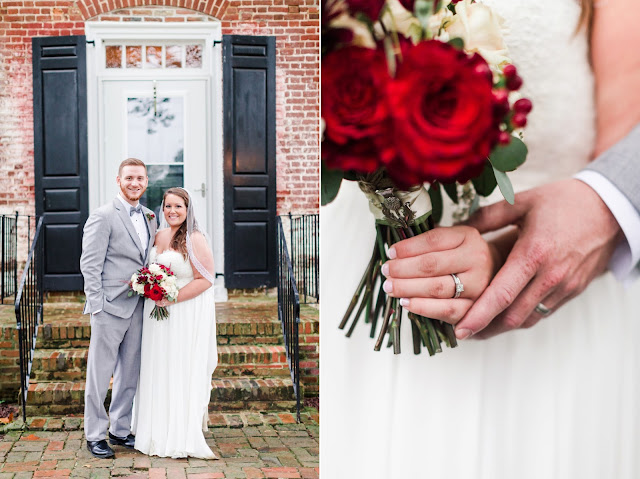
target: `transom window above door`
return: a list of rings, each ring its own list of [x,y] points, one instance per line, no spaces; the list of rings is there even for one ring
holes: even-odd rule
[[[203,43],[182,43],[176,42],[168,43],[156,42],[152,44],[134,43],[111,43],[105,45],[105,69],[149,70],[168,69],[203,69]]]

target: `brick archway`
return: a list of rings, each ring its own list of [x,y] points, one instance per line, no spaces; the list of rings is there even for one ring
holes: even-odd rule
[[[126,8],[157,6],[162,7],[172,7],[189,9],[201,13],[220,19],[224,14],[228,6],[229,0],[129,0],[79,0],[77,6],[84,20],[86,20],[111,11]]]

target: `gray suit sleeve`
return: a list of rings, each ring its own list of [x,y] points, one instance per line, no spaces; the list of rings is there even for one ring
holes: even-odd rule
[[[627,136],[603,153],[588,165],[585,169],[596,171],[609,180],[619,191],[625,195],[638,212],[640,212],[640,125],[637,125]]]
[[[104,294],[102,284],[102,273],[108,247],[110,234],[110,226],[108,221],[103,212],[98,211],[93,213],[88,219],[84,227],[82,246],[82,253],[80,261],[80,267],[84,280],[84,288],[87,304],[88,312],[94,313],[103,308]]]

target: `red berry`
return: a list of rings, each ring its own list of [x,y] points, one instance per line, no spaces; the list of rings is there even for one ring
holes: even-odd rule
[[[517,100],[514,105],[514,111],[518,113],[522,113],[527,114],[532,110],[532,103],[529,99],[525,98],[524,98]]]
[[[503,103],[508,100],[508,91],[504,89],[497,89],[492,92],[495,104],[496,103]]]
[[[520,128],[525,127],[527,123],[527,119],[526,114],[522,113],[515,113],[512,119],[512,124],[516,127]]]
[[[503,72],[503,73],[507,79],[513,77],[517,75],[517,69],[514,65],[510,64],[509,64],[504,67]]]
[[[485,63],[479,63],[474,67],[474,71],[477,75],[481,76],[485,76],[490,80],[492,80],[492,76],[491,71],[487,64]]]
[[[498,138],[498,142],[502,145],[506,145],[510,143],[511,139],[511,135],[506,131],[501,131],[499,134]]]
[[[506,84],[507,88],[512,91],[517,91],[521,87],[523,82],[521,77],[517,75],[514,76],[507,79]]]
[[[499,118],[504,117],[509,111],[508,93],[506,89],[493,90],[494,110],[494,115]]]

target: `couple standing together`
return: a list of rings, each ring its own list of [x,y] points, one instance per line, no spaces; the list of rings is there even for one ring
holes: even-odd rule
[[[106,441],[107,429],[110,444],[134,448],[146,454],[175,458],[182,457],[217,458],[206,443],[203,433],[207,426],[212,374],[217,364],[213,256],[204,233],[198,227],[189,193],[182,188],[170,188],[164,194],[161,211],[162,219],[159,231],[154,213],[138,203],[148,184],[147,169],[141,160],[130,158],[120,164],[117,180],[120,192],[113,202],[94,211],[85,223],[81,261],[86,301],[84,312],[91,314],[91,338],[87,363],[84,422],[88,450],[97,458],[112,458],[115,453]],[[174,272],[179,290],[176,302],[153,301],[137,295],[129,296],[129,280],[134,273],[150,263],[162,264]],[[169,318],[160,322],[149,315],[155,304],[168,307]],[[104,404],[112,376],[114,380],[108,416]]]

